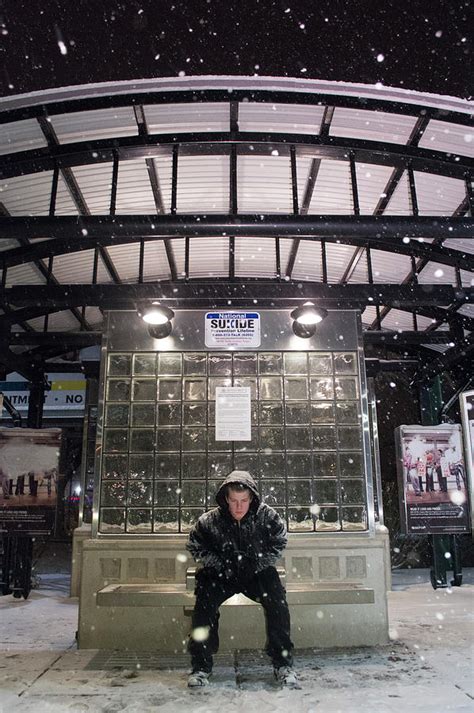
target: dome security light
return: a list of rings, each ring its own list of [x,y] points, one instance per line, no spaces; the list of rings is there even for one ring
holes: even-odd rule
[[[303,305],[293,310],[290,315],[294,321],[292,326],[294,334],[301,338],[310,338],[316,333],[316,325],[320,323],[329,313],[324,309],[315,307],[313,303],[308,302]]]

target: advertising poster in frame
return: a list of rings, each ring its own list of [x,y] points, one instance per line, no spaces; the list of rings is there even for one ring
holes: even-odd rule
[[[460,396],[460,405],[462,422],[464,439],[465,456],[465,460],[470,498],[471,506],[471,527],[474,532],[474,514],[472,508],[474,496],[473,490],[474,486],[474,390],[463,392]]]
[[[61,441],[61,429],[0,428],[0,532],[8,532],[27,535],[48,534],[54,531],[56,515],[59,469],[59,460]]]
[[[397,466],[398,476],[400,510],[402,530],[408,534],[456,534],[470,532],[470,522],[469,491],[463,453],[462,432],[460,424],[443,424],[435,426],[403,425],[396,429]]]

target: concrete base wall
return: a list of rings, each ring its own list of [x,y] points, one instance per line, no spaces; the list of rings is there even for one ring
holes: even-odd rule
[[[79,534],[77,546],[82,552],[79,621],[79,648],[150,650],[180,652],[184,650],[190,629],[193,594],[186,590],[186,570],[195,563],[186,558],[186,538],[172,536],[158,540],[82,539]],[[323,647],[372,645],[388,643],[388,621],[386,593],[389,585],[390,563],[387,533],[378,533],[375,537],[335,536],[291,536],[281,564],[286,567],[286,585],[292,621],[292,637],[296,647]],[[265,642],[264,616],[261,607],[242,597],[235,597],[221,607],[220,632],[221,652],[238,648],[261,649]],[[112,588],[116,594],[105,593]]]

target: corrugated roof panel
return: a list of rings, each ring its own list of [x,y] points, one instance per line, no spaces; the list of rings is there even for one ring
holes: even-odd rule
[[[470,286],[474,287],[474,272],[470,272],[465,270],[461,270],[460,272],[461,284],[464,286]]]
[[[361,254],[358,247],[353,247],[353,255],[357,254],[359,256],[355,267],[352,273],[349,278],[348,282],[352,284],[368,283],[368,272],[367,257],[366,250],[362,249]]]
[[[19,265],[9,267],[7,271],[6,282],[6,288],[24,284],[45,284],[46,281],[39,271],[33,263],[26,263]]]
[[[90,283],[92,280],[94,256],[94,250],[91,249],[68,254],[55,256],[53,260],[52,272],[57,281],[64,284],[73,284]]]
[[[319,134],[321,124],[325,108],[321,106],[313,106],[271,103],[242,102],[239,106],[239,131],[264,132],[293,133],[315,135]]]
[[[3,238],[0,242],[0,253],[3,251],[13,249],[19,247],[19,242],[14,238]]]
[[[464,126],[457,124],[431,119],[419,143],[419,147],[433,150],[474,157],[474,135],[472,127]]]
[[[97,283],[101,284],[114,282],[114,281],[106,267],[101,254],[100,253],[97,265]],[[108,247],[104,247],[104,252],[108,254]]]
[[[165,280],[171,279],[170,268],[166,253],[165,247],[163,241],[159,240],[145,242],[144,259],[144,281]]]
[[[178,277],[185,277],[185,238],[173,238],[170,242],[176,265]]]
[[[465,304],[460,307],[457,311],[459,313],[466,316],[470,317],[474,319],[474,304],[470,303],[469,304]]]
[[[413,330],[413,316],[411,312],[394,309],[391,309],[383,320],[382,325],[382,329],[390,329]],[[434,320],[417,314],[417,325],[419,330],[423,330],[432,325]]]
[[[77,320],[69,310],[63,310],[65,311],[55,312],[48,315],[48,331],[70,331],[79,329],[79,324]],[[44,316],[38,318],[32,319],[27,322],[31,327],[37,331],[43,331],[44,323]]]
[[[229,156],[202,156],[183,156],[179,159],[178,168],[177,209],[179,213],[224,213],[229,211]]]
[[[74,167],[72,171],[91,214],[94,215],[105,215],[109,213],[111,192],[112,174],[113,163],[99,163],[95,164]]]
[[[53,171],[46,171],[41,173],[24,175],[10,178],[0,184],[0,200],[5,206],[8,212],[13,216],[22,215],[48,215],[49,210]]]
[[[121,161],[119,165],[117,190],[116,213],[125,215],[144,214],[156,214],[157,211],[149,176],[147,166],[144,159]]]
[[[371,252],[371,260],[374,283],[399,283],[411,273],[411,260],[409,255],[396,255],[387,251],[373,249]]]
[[[74,202],[61,173],[59,173],[58,180],[58,185],[55,208],[55,216],[70,215],[78,215],[78,210]]]
[[[85,318],[88,323],[92,326],[101,327],[104,321],[103,315],[99,308],[94,306],[95,307],[86,307],[85,314]]]
[[[235,238],[235,275],[241,277],[263,277],[271,279],[277,277],[276,267],[275,241],[271,238],[247,237],[245,238]]]
[[[293,245],[293,240],[289,238],[284,238],[279,240],[280,263],[281,269],[281,274],[283,277],[286,273],[286,269],[288,264],[289,256],[291,252]]]
[[[405,170],[397,186],[394,191],[385,211],[385,215],[412,215],[411,200],[409,190],[408,174]]]
[[[455,268],[453,267],[435,262],[429,262],[418,275],[418,282],[421,284],[447,284],[456,285],[456,279]]]
[[[321,244],[319,241],[300,240],[292,275],[292,279],[298,280],[315,281],[322,281],[322,267]]]
[[[229,131],[230,125],[230,104],[221,102],[198,102],[194,103],[187,103],[143,105],[149,133],[157,134],[169,134],[216,131]]]
[[[334,113],[329,132],[331,136],[345,137],[400,144],[406,144],[416,122],[416,117],[366,110],[362,110],[336,107]]]
[[[2,130],[0,133],[0,155],[47,147],[47,142],[36,119],[28,119],[7,123],[2,125]]]
[[[237,166],[238,195],[239,199],[238,211],[242,213],[292,213],[291,181],[290,162],[288,157],[274,155],[272,156],[239,156]]]
[[[107,248],[110,257],[122,281],[127,282],[134,282],[138,281],[139,267],[139,252],[140,250],[139,241],[119,245],[112,245]]]
[[[349,162],[336,161],[330,160],[323,160],[319,170],[313,194],[309,209],[309,214],[349,214],[353,213],[353,204]]]
[[[60,143],[71,143],[111,138],[115,137],[137,135],[138,129],[134,116],[133,107],[119,107],[54,115],[50,116],[50,121]]]
[[[386,185],[393,171],[392,167],[373,164],[368,164],[356,163],[356,170],[357,183],[360,213],[364,215],[369,215],[373,214],[378,203],[383,196]]]
[[[354,250],[354,246],[331,243],[327,243],[326,247],[328,282],[331,283],[336,283],[340,282],[343,276]]]
[[[463,200],[465,196],[465,186],[464,181],[444,176],[434,175],[426,173],[414,172],[415,182],[419,213],[421,215],[452,215]]]
[[[375,307],[369,306],[364,309],[361,314],[361,320],[363,326],[368,327],[376,320],[377,315]]]
[[[461,239],[448,239],[443,242],[443,246],[452,249],[457,250],[464,254],[468,254],[469,255],[474,254],[474,240],[467,238]]]
[[[220,276],[227,277],[229,269],[229,243],[228,238],[216,237],[209,237],[205,239],[195,238],[190,238],[190,275],[193,277],[207,277]]]

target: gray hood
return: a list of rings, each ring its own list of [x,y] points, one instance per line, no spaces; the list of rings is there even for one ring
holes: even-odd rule
[[[248,488],[254,495],[251,506],[251,510],[256,510],[260,503],[260,499],[256,482],[248,471],[234,470],[228,475],[219,488],[216,494],[216,501],[221,508],[228,510],[228,505],[225,496],[225,490],[228,485],[238,483]]]

